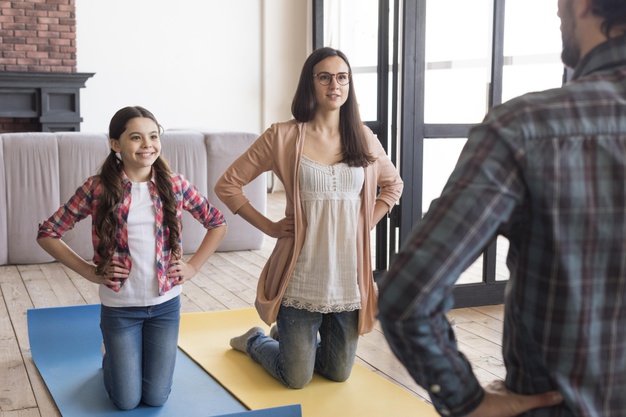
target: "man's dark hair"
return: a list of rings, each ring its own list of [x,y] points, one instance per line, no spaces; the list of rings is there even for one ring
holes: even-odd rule
[[[602,18],[603,19],[602,28],[604,35],[608,37],[613,29],[617,27],[623,26],[623,30],[626,31],[626,1],[622,0],[593,0],[592,10],[593,14]]]

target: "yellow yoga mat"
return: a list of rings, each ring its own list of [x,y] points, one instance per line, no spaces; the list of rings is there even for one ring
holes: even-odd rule
[[[268,327],[260,320],[255,310],[251,308],[216,312],[186,313],[181,315],[181,325],[179,339],[179,347],[228,390],[234,396],[252,410],[292,404],[302,404],[303,417],[337,416],[346,417],[405,417],[438,417],[433,407],[359,364],[355,365],[348,381],[341,383],[332,382],[318,375],[305,388],[298,390],[289,389],[276,380],[257,363],[244,353],[233,350],[229,345],[230,338],[244,333],[252,327],[260,326],[269,331]]]

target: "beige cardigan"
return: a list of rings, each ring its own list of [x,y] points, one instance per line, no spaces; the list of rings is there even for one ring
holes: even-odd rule
[[[302,214],[298,181],[306,124],[293,120],[286,122],[273,124],[228,168],[215,185],[215,193],[234,214],[249,201],[243,192],[243,187],[264,172],[273,171],[285,187],[286,201],[285,215],[294,215],[295,228],[293,237],[278,238],[273,251],[261,273],[258,284],[255,306],[262,320],[270,325],[275,321],[287,286],[305,238],[306,228],[306,220]],[[371,130],[364,126],[368,142],[368,149],[376,158],[375,162],[366,167],[357,237],[358,272],[358,281],[361,298],[361,308],[359,314],[359,334],[369,333],[373,328],[377,311],[377,291],[373,279],[370,245],[370,232],[374,226],[372,222],[373,211],[376,200],[380,200],[387,204],[389,212],[400,197],[403,186],[400,176]],[[380,188],[380,194],[376,196],[377,184]]]

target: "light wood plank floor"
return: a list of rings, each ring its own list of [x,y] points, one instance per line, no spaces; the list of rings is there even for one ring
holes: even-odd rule
[[[2,299],[0,306],[0,417],[55,417],[60,415],[32,360],[27,331],[26,311],[31,308],[78,305],[98,303],[97,287],[56,262],[45,264],[0,266],[0,292]],[[266,238],[262,250],[217,253],[211,258],[198,275],[184,286],[182,298],[182,312],[212,311],[252,307],[254,301],[257,278],[274,245],[274,239]],[[461,349],[471,362],[480,381],[484,383],[503,378],[505,372],[501,355],[502,317],[502,305],[452,310],[450,316],[456,319],[458,340]],[[361,337],[358,352],[358,362],[420,398],[428,400],[426,392],[415,383],[390,351],[381,331],[378,327],[374,332]],[[268,214],[272,217],[280,216],[284,202],[284,194],[278,192],[268,195]]]

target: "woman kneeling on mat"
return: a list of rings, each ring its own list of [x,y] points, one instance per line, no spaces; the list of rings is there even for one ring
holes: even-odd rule
[[[377,291],[373,280],[370,249],[370,232],[399,199],[403,184],[395,168],[371,130],[364,126],[359,115],[350,66],[344,53],[331,48],[322,48],[313,52],[305,62],[292,104],[294,120],[274,124],[259,137],[251,147],[228,168],[216,185],[215,192],[228,208],[268,235],[277,238],[276,246],[260,276],[255,304],[260,316],[267,324],[276,323],[267,337],[262,328],[256,327],[230,341],[232,348],[246,353],[286,386],[297,389],[306,386],[316,372],[333,381],[345,381],[350,375],[355,359],[358,336],[373,330],[377,308]],[[274,223],[253,207],[243,193],[244,186],[266,171],[271,171],[284,183],[286,196],[286,217]]]
[[[98,175],[88,178],[67,203],[40,225],[37,239],[42,248],[58,261],[90,281],[98,284],[101,303],[101,329],[103,337],[103,366],[104,384],[111,400],[119,409],[133,409],[141,403],[151,406],[161,406],[167,401],[172,386],[179,330],[181,284],[193,277],[213,253],[226,233],[226,224],[221,212],[212,206],[200,192],[180,174],[172,173],[166,161],[162,158],[160,136],[162,129],[153,114],[141,107],[125,107],[114,115],[109,125],[110,151]],[[92,215],[92,232],[94,251],[93,263],[84,260],[60,239],[75,223]],[[188,210],[207,230],[205,237],[194,255],[186,262],[182,259],[181,222],[182,210]]]

